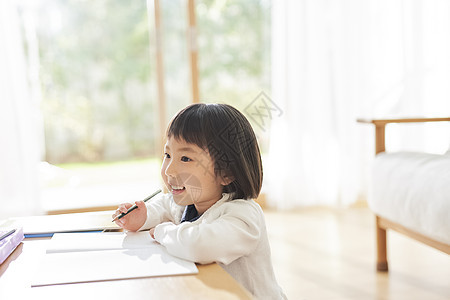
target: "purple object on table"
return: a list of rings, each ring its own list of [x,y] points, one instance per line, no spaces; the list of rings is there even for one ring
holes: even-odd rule
[[[9,234],[10,230],[4,230],[0,229],[0,237],[4,237],[0,240],[0,263],[1,265],[20,243],[24,238],[23,229],[18,227],[15,231]],[[4,234],[8,234],[5,237]]]

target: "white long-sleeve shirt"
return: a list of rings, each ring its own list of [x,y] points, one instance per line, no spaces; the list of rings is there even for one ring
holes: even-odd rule
[[[216,262],[258,299],[282,299],[286,298],[276,280],[272,266],[270,249],[263,212],[259,205],[254,200],[232,199],[230,194],[223,194],[222,198],[200,216],[196,221],[180,223],[184,207],[178,205],[174,202],[171,194],[165,194],[146,204],[147,208],[147,220],[140,230],[149,229],[155,227],[154,235],[156,240],[165,247],[170,254],[188,260],[202,264]]]

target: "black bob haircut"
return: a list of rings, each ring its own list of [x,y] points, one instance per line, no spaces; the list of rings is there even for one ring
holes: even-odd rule
[[[208,152],[214,162],[214,168],[215,176],[228,176],[234,180],[223,188],[223,192],[233,193],[233,199],[254,199],[258,197],[262,186],[263,174],[260,150],[253,130],[249,122],[244,115],[232,106],[225,104],[207,104],[201,103],[190,105],[183,109],[171,120],[166,133],[168,138],[172,137],[178,140],[182,140],[190,144],[194,144]]]

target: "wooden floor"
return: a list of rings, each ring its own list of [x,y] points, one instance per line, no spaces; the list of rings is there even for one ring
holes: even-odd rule
[[[289,299],[327,299],[364,300],[369,299],[450,300],[450,256],[406,237],[395,232],[388,232],[388,256],[390,269],[388,273],[377,273],[375,269],[375,258],[374,217],[367,208],[353,208],[342,210],[335,210],[320,208],[311,208],[294,212],[279,212],[265,211],[266,219],[272,250],[272,258],[277,278]]]

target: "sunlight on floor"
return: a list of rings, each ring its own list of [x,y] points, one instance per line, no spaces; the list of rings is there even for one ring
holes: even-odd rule
[[[446,254],[403,236],[395,232],[388,232],[388,251],[390,267],[389,273],[376,273],[375,268],[375,255],[374,218],[368,208],[356,208],[337,210],[322,208],[309,208],[293,212],[265,211],[269,236],[271,243],[273,262],[278,281],[283,288],[289,299],[415,299],[430,299],[443,300],[450,299],[450,257]]]

